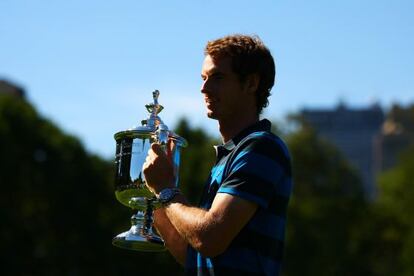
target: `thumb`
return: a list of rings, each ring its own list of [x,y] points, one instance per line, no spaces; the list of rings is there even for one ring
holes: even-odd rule
[[[172,160],[172,158],[174,147],[175,145],[173,140],[171,139],[169,139],[167,145],[167,150],[166,155],[167,153],[168,158]]]

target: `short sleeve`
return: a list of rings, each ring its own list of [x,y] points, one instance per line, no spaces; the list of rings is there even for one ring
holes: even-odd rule
[[[267,208],[271,199],[277,194],[290,193],[290,187],[285,187],[283,179],[290,176],[290,162],[287,150],[283,143],[277,136],[271,135],[256,135],[244,142],[235,152],[230,161],[224,181],[218,190],[218,193],[226,193],[234,195],[255,203],[264,208]]]

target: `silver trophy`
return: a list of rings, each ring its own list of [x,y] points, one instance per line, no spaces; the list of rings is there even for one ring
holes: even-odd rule
[[[131,217],[131,228],[127,231],[120,234],[113,238],[112,242],[115,246],[126,249],[151,252],[164,251],[165,249],[164,242],[153,227],[153,211],[156,206],[160,204],[145,184],[145,179],[142,172],[142,168],[148,153],[151,144],[155,142],[160,143],[166,150],[167,144],[171,151],[172,161],[174,169],[174,180],[177,187],[180,161],[180,150],[188,144],[185,139],[172,132],[168,128],[162,121],[158,115],[163,108],[158,102],[159,90],[153,91],[153,103],[149,104],[145,106],[150,114],[148,119],[141,121],[141,125],[124,131],[117,132],[114,136],[116,143],[115,165],[116,169],[115,176],[115,193],[117,200],[126,206],[139,211]]]

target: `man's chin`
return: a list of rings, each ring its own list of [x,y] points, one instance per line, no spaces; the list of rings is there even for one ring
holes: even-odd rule
[[[217,120],[217,118],[213,112],[211,111],[207,111],[207,116],[208,118]]]

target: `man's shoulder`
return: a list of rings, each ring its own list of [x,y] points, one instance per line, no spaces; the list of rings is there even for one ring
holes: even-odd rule
[[[237,155],[241,152],[249,151],[262,153],[267,155],[268,154],[276,154],[280,155],[281,154],[290,159],[288,148],[284,141],[278,136],[271,132],[267,131],[258,131],[250,134],[243,138],[237,146],[234,153]]]

